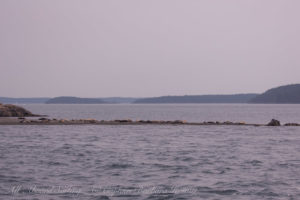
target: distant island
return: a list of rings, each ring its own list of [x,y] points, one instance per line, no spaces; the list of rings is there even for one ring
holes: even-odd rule
[[[262,94],[255,97],[249,101],[249,103],[253,103],[272,104],[299,104],[300,102],[300,84],[290,84],[292,85],[287,85],[274,88],[268,90]]]
[[[66,96],[64,97],[57,97],[49,99],[44,103],[49,104],[116,104],[127,103],[131,103],[137,100],[137,98],[123,97],[115,97],[97,98],[88,98],[70,97]]]
[[[0,101],[1,103],[12,104],[43,104],[51,98],[16,98],[4,97],[0,97]]]
[[[213,95],[196,95],[174,96],[167,96],[155,97],[143,98],[121,97],[92,98],[83,98],[66,96],[51,98],[18,98],[0,97],[0,102],[8,104],[35,104],[33,103],[42,104],[106,104],[155,104],[178,103],[249,103],[272,104],[300,104],[300,84],[291,84],[270,89],[265,92],[261,94],[256,94],[252,93],[246,94]]]
[[[195,95],[175,96],[165,96],[159,97],[147,98],[139,99],[134,102],[136,104],[147,104],[152,103],[154,104],[159,103],[157,104],[164,103],[245,103],[249,102],[252,98],[256,97],[259,94],[236,94],[232,95]]]
[[[94,98],[87,98],[69,97],[58,97],[50,99],[44,103],[49,104],[103,104],[108,103],[100,99]]]

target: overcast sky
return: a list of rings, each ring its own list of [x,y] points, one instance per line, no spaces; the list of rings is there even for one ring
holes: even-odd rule
[[[168,95],[217,94],[262,92],[267,89],[281,85],[300,82],[300,0],[151,0],[47,0],[0,0],[0,96],[19,97],[40,97],[69,96],[92,97],[124,96],[142,97]]]

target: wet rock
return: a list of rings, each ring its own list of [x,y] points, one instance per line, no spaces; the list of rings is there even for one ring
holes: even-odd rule
[[[0,107],[0,117],[31,117],[40,116],[38,115],[32,114],[31,112],[27,110],[22,107],[10,104],[4,104],[6,105],[1,104]]]
[[[269,126],[280,126],[281,124],[279,123],[281,122],[275,119],[273,119],[266,125]]]

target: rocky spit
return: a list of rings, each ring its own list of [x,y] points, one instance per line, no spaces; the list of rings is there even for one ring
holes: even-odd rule
[[[296,123],[287,123],[283,125],[277,120],[273,119],[267,124],[254,124],[242,122],[233,122],[229,121],[221,122],[216,121],[198,122],[189,122],[181,120],[169,121],[144,120],[139,120],[135,121],[130,119],[114,120],[107,121],[107,120],[85,119],[70,119],[72,120],[64,119],[46,118],[44,117],[36,119],[31,118],[19,117],[2,117],[0,120],[0,125],[226,125],[247,126],[300,126],[300,124]]]
[[[189,122],[182,120],[167,121],[149,120],[137,120],[135,121],[130,119],[112,120],[108,121],[102,120],[101,121],[94,119],[63,119],[47,118],[46,116],[33,114],[29,111],[19,106],[8,104],[4,105],[0,103],[0,125],[92,125],[143,125],[147,124],[152,125],[228,125],[251,126],[282,126],[279,120],[273,119],[267,124],[251,124],[243,122],[233,122],[229,121],[221,122],[217,121],[199,122]],[[287,123],[283,126],[300,126],[300,124],[296,123]],[[41,117],[37,119],[33,117]]]

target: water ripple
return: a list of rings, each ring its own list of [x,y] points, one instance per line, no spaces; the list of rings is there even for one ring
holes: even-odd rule
[[[299,145],[300,141],[299,128],[288,129],[260,127],[208,127],[184,126],[180,127],[172,126],[128,126],[124,127],[102,126],[2,126],[0,133],[1,138],[0,143],[0,197],[4,199],[137,199],[295,199],[300,196],[300,150]]]

